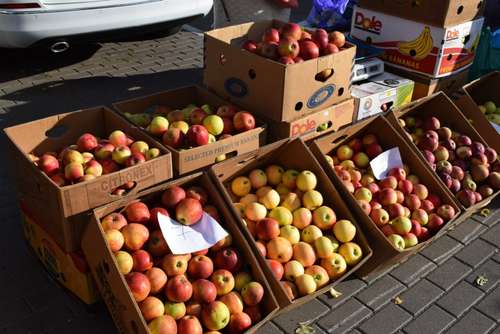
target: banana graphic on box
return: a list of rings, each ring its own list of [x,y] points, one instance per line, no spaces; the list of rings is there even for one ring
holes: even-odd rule
[[[430,29],[427,25],[422,32],[415,40],[406,42],[399,42],[398,47],[400,53],[404,55],[410,56],[417,60],[421,60],[426,58],[429,55],[433,48],[433,41]]]

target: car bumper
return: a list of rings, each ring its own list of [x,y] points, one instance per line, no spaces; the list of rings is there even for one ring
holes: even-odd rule
[[[39,11],[34,12],[0,13],[0,47],[17,48],[28,47],[42,40],[59,39],[64,39],[65,37],[91,35],[119,30],[126,30],[148,26],[156,26],[170,21],[179,22],[183,19],[207,14],[210,10],[212,5],[212,0],[158,0],[127,6],[91,9]]]

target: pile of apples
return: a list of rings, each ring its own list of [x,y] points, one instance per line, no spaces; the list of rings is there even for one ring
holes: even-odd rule
[[[194,105],[190,105],[181,110],[173,110],[166,106],[158,105],[149,108],[145,113],[137,114],[124,113],[126,117],[135,124],[144,128],[152,135],[161,139],[164,144],[175,149],[183,149],[206,145],[229,137],[236,134],[254,129],[256,125],[254,116],[248,112],[238,110],[235,106],[229,105],[220,106],[214,113],[212,108],[208,105],[204,105],[200,107]]]
[[[120,130],[115,130],[109,135],[108,139],[100,139],[90,133],[86,133],[79,137],[75,145],[71,145],[63,149],[59,153],[53,152],[44,153],[40,158],[30,153],[30,159],[60,187],[85,181],[92,180],[102,175],[109,174],[122,169],[136,165],[155,158],[161,154],[159,148],[150,148],[146,142],[142,141],[135,141]],[[113,194],[121,194],[134,184],[123,186],[114,190]]]
[[[441,228],[444,224],[455,216],[455,210],[451,205],[441,203],[441,199],[436,195],[429,192],[428,188],[420,182],[419,177],[411,173],[407,166],[391,169],[385,178],[379,181],[376,180],[370,167],[370,161],[383,152],[376,136],[372,134],[367,134],[362,137],[352,139],[346,144],[340,146],[326,158],[334,169],[338,177],[349,192],[353,194],[361,208],[382,231],[395,248],[402,250],[412,247],[428,239]]]
[[[104,217],[101,222],[109,248],[114,254],[120,271],[125,277],[127,283],[152,334],[200,334],[224,329],[225,333],[241,333],[263,318],[259,304],[264,296],[264,290],[261,284],[253,280],[238,250],[232,244],[232,238],[228,236],[210,248],[190,254],[176,255],[172,254],[159,227],[158,214],[166,215],[185,225],[195,225],[201,218],[204,211],[220,222],[220,218],[216,208],[208,203],[207,193],[202,187],[192,186],[186,189],[179,186],[173,186],[162,193],[159,203],[154,203],[151,209],[143,202],[135,202],[128,205],[122,213],[116,212]]]
[[[323,195],[316,189],[317,181],[315,174],[308,170],[300,171],[292,169],[285,170],[277,165],[271,165],[264,169],[254,169],[246,176],[236,177],[231,183],[231,191],[238,201],[234,204],[255,240],[258,249],[267,262],[276,279],[280,282],[290,299],[313,293],[345,273],[348,267],[355,266],[361,259],[363,255],[362,249],[353,240],[357,232],[354,224],[347,220],[338,220],[333,209],[323,204]]]
[[[500,164],[498,160],[497,153],[493,148],[487,147],[479,142],[472,141],[470,137],[456,132],[445,126],[441,126],[440,120],[434,116],[422,119],[414,117],[406,117],[399,120],[409,137],[418,147],[431,167],[438,175],[443,182],[465,207],[469,207],[491,195],[500,188]]]
[[[492,101],[488,101],[482,105],[478,105],[479,108],[482,113],[485,114],[486,118],[491,122],[495,123],[496,125],[500,125],[500,107],[496,107],[498,106]]]
[[[336,31],[329,33],[323,29],[316,29],[314,32],[310,33],[302,29],[300,25],[293,23],[287,23],[279,29],[273,28],[268,28],[264,33],[260,42],[251,40],[247,40],[242,44],[242,48],[248,51],[279,62],[287,65],[301,62],[321,56],[337,53],[345,46],[345,36],[343,33]]]

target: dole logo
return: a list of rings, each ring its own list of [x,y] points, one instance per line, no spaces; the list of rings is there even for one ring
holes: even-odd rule
[[[302,123],[298,124],[294,124],[292,127],[291,136],[302,135],[316,130],[317,126],[316,121],[309,119],[307,120],[306,120]]]
[[[455,29],[456,30],[449,30],[446,35],[446,39],[447,41],[455,39],[458,39],[460,37],[460,33],[459,31]]]
[[[357,12],[355,18],[355,26],[360,29],[377,34],[380,34],[382,27],[382,22],[379,20],[374,16],[373,15],[370,19],[369,17],[365,17],[362,12]]]

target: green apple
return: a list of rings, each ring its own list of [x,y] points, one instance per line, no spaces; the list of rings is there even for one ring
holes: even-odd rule
[[[401,235],[403,235],[410,232],[412,227],[411,221],[409,218],[400,216],[392,220],[391,225],[395,232]]]
[[[495,113],[497,108],[494,102],[490,101],[489,101],[485,103],[484,106],[486,110],[486,113],[489,114]]]
[[[217,136],[221,134],[224,128],[224,123],[221,117],[216,115],[209,115],[203,119],[203,126],[207,129],[209,133],[215,136]]]
[[[405,243],[404,238],[397,234],[392,234],[387,237],[388,239],[395,248],[401,251],[403,251],[405,248]]]
[[[300,240],[300,231],[295,226],[291,225],[285,225],[280,228],[280,232],[279,236],[280,236],[288,240],[292,245],[297,244]]]

